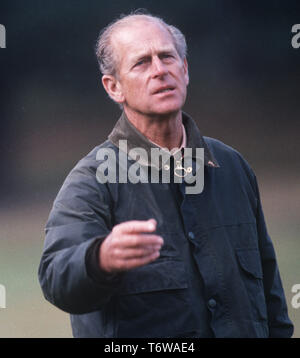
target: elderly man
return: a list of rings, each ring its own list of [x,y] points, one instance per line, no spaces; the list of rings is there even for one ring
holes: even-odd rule
[[[61,309],[70,313],[74,337],[292,337],[293,326],[288,316],[286,303],[272,243],[266,229],[255,175],[247,163],[238,152],[217,140],[202,136],[194,121],[182,111],[189,80],[185,38],[178,29],[151,15],[132,14],[115,21],[101,32],[97,46],[97,55],[103,76],[102,83],[109,96],[122,107],[123,113],[106,141],[92,151],[76,165],[66,179],[55,201],[47,223],[45,246],[39,269],[39,278],[46,299]],[[116,175],[116,180],[103,180],[107,174],[101,166],[105,161],[105,152],[111,160],[106,167],[106,172],[117,166],[124,170],[139,161],[141,170],[149,176],[153,163],[133,155],[135,147],[143,150],[138,152],[149,154],[153,148],[164,148],[170,155],[168,164],[155,166],[160,178],[158,182],[120,180],[120,169]],[[201,171],[204,177],[203,191],[188,194],[186,189],[192,185],[184,180],[178,181],[178,168],[183,170],[183,178],[188,170],[179,163],[177,153],[184,160],[186,147],[193,150],[190,172]],[[195,151],[198,147],[204,150],[203,165],[197,168]],[[163,172],[170,172],[170,183],[162,180]],[[121,141],[126,141],[127,149],[122,148]]]

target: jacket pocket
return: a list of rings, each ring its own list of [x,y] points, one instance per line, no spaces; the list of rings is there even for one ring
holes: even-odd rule
[[[260,256],[258,250],[255,248],[251,249],[236,249],[236,253],[241,267],[246,273],[253,277],[257,279],[263,279],[263,275],[260,260]]]
[[[142,337],[153,338],[168,337],[178,337],[187,335],[196,330],[196,320],[192,313],[191,306],[189,300],[187,279],[184,264],[182,261],[172,259],[158,260],[148,265],[127,272],[124,276],[124,280],[119,292],[116,309],[117,313],[116,319],[117,325],[117,336],[129,338]]]
[[[188,287],[186,277],[185,269],[182,260],[165,259],[163,260],[158,260],[152,263],[127,272],[124,276],[124,280],[120,290],[120,295],[136,294],[138,293],[177,289],[184,289]]]
[[[260,256],[258,249],[254,248],[250,248],[246,249],[236,249],[236,253],[238,260],[239,265],[242,271],[242,275],[245,288],[247,292],[252,309],[253,317],[254,320],[267,320],[267,314],[263,282],[263,274],[261,265]]]

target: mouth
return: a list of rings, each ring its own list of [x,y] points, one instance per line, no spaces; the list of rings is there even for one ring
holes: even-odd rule
[[[169,86],[166,86],[162,87],[155,91],[154,92],[153,94],[158,94],[171,92],[175,90],[175,87]]]

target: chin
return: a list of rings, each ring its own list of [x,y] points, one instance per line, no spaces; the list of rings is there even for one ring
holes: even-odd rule
[[[165,113],[165,114],[169,113],[178,112],[182,107],[184,103],[184,101],[178,99],[174,99],[170,100],[166,100],[155,103],[153,103],[152,109],[154,113],[155,112],[163,114]]]
[[[159,106],[152,111],[155,113],[161,115],[168,115],[172,114],[177,113],[182,109],[183,104],[174,104],[172,105],[163,105]]]

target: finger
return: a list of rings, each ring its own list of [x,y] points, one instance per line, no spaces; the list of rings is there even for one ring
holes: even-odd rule
[[[142,248],[144,247],[157,245],[158,246],[162,246],[164,241],[162,237],[157,235],[145,234],[141,234],[137,235],[124,235],[120,238],[119,238],[115,240],[119,240],[114,244],[121,248]]]
[[[121,261],[120,266],[121,270],[127,270],[142,266],[143,266],[151,262],[156,260],[159,257],[160,253],[158,252],[154,252],[156,253],[139,258],[134,258]]]
[[[155,246],[150,246],[134,248],[128,248],[121,250],[115,254],[118,258],[125,259],[141,258],[149,256],[159,251],[161,247],[160,245],[153,245]]]
[[[144,221],[134,220],[125,222],[117,225],[114,227],[113,231],[118,234],[129,234],[147,232],[151,232],[155,231],[156,227],[157,224],[155,219],[150,219],[146,221]]]

